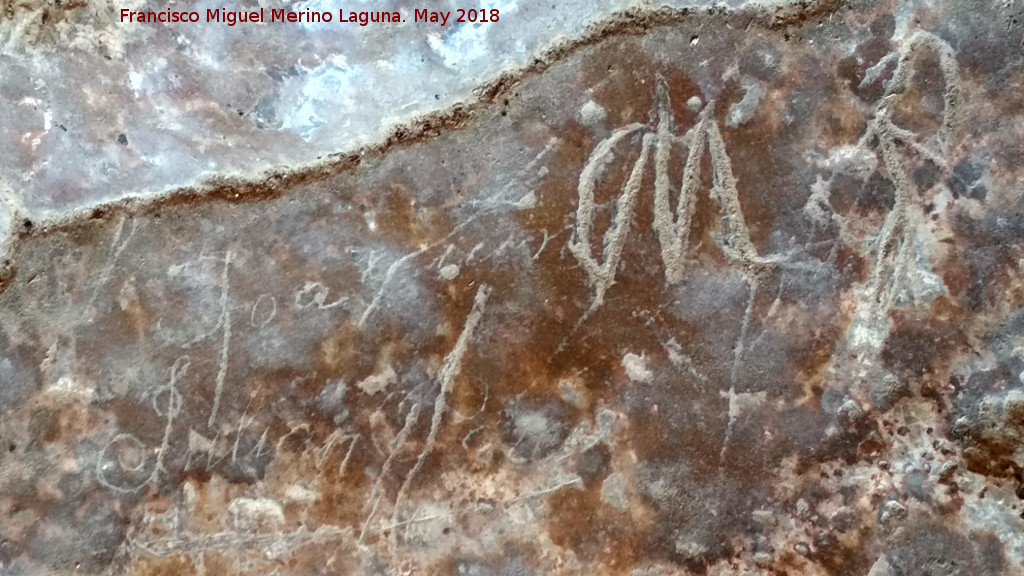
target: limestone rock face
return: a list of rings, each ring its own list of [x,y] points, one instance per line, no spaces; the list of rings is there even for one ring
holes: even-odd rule
[[[405,127],[381,145],[310,167],[318,151],[342,146],[326,135],[288,151],[289,169],[151,200],[118,203],[142,169],[123,158],[109,167],[116,194],[63,201],[53,179],[39,178],[4,151],[6,182],[20,202],[0,305],[0,574],[502,575],[1024,575],[1024,269],[1022,9],[1016,3],[938,2],[836,2],[684,9],[643,7],[619,13],[534,64],[485,87],[479,100]],[[182,140],[180,153],[214,161],[227,174],[255,132],[231,132],[221,149]],[[42,152],[54,171],[99,169]],[[198,176],[188,170],[138,186],[186,184]],[[265,144],[285,150],[305,137],[274,134]],[[346,134],[342,120],[324,119],[324,133]],[[163,89],[168,115],[186,107]]]
[[[312,0],[241,0],[231,3],[142,0],[16,0],[0,4],[0,40],[4,58],[0,65],[0,169],[13,193],[0,214],[15,212],[34,219],[52,219],[125,198],[151,198],[184,188],[209,189],[228,179],[264,177],[273,172],[307,166],[375,144],[410,121],[477,101],[476,88],[548,58],[631,3],[626,0],[484,0],[471,3],[435,0],[423,5],[405,0],[364,0],[341,3]],[[195,12],[199,23],[138,23],[136,13]],[[330,13],[332,22],[272,22],[275,13]],[[485,9],[498,22],[457,22],[459,9]],[[416,10],[452,14],[446,22],[416,22]],[[664,5],[677,9],[713,4],[707,0],[665,0]],[[262,23],[240,22],[227,14],[261,11]],[[369,23],[385,11],[391,19],[396,11],[402,22]],[[731,0],[734,7],[749,0]]]

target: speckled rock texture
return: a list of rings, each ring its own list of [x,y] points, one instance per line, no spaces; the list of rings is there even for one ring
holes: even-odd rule
[[[113,201],[170,194],[183,187],[206,191],[229,179],[262,177],[279,170],[313,166],[378,143],[410,121],[478,101],[477,88],[552,57],[580,36],[600,34],[600,23],[635,4],[649,11],[653,4],[639,0],[427,0],[349,0],[240,0],[230,3],[201,0],[1,0],[0,15],[0,173],[12,191],[0,204],[0,214],[51,221]],[[172,11],[196,11],[200,23],[139,23],[122,17],[121,12]],[[704,5],[784,4],[789,0],[659,0],[657,5],[677,10]],[[347,13],[397,11],[405,22],[367,24],[339,22],[338,8]],[[272,11],[331,11],[333,22],[270,23]],[[237,11],[264,10],[264,23],[206,22],[208,9]],[[497,10],[498,22],[456,24],[458,8]],[[416,9],[452,13],[447,23],[415,23]],[[18,229],[0,221],[0,237]]]
[[[147,202],[105,204],[58,223],[19,221],[0,302],[0,573],[7,575],[625,575],[994,576],[1024,574],[1024,120],[1024,7],[1015,2],[892,0],[624,12],[548,58],[484,88],[480,100],[415,125],[375,148],[319,165]]]

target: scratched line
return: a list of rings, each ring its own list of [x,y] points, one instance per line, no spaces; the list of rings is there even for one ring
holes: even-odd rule
[[[396,497],[392,518],[392,524],[399,524],[400,509],[406,498],[413,481],[422,468],[427,458],[432,451],[441,428],[443,417],[448,408],[447,402],[455,379],[461,369],[462,360],[483,314],[491,291],[488,285],[482,283],[475,296],[473,306],[468,316],[464,327],[453,349],[446,358],[438,376],[440,386],[434,404],[430,428],[425,443],[413,467],[407,475]],[[397,530],[392,530],[390,534],[391,544],[390,548],[393,554],[397,551]]]
[[[213,427],[218,415],[228,368],[228,357],[231,334],[231,327],[229,293],[229,269],[233,255],[230,250],[225,254],[222,278],[221,306],[222,310],[221,320],[222,326],[222,341],[218,371],[216,378],[214,401],[208,421],[208,427]]]

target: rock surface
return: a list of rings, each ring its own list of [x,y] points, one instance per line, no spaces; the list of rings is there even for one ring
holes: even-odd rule
[[[688,11],[643,9],[621,15],[546,61],[491,87],[480,103],[450,111],[406,136],[352,158],[149,202],[109,204],[57,223],[21,221],[0,303],[0,566],[4,574],[447,574],[463,576],[557,574],[1024,575],[1024,246],[1021,9],[1015,5],[944,2],[842,2]]]
[[[0,33],[4,55],[0,69],[0,172],[13,192],[2,202],[2,211],[37,220],[54,220],[124,198],[153,198],[186,187],[204,190],[230,178],[251,177],[301,165],[313,166],[333,156],[352,153],[402,131],[410,121],[477,101],[476,88],[550,57],[581,35],[597,34],[601,22],[632,5],[629,0],[568,0],[541,2],[525,0],[433,1],[429,9],[454,15],[444,24],[414,22],[420,4],[403,0],[362,0],[341,5],[325,1],[244,0],[236,3],[88,0],[78,1],[24,0],[0,5]],[[134,11],[196,11],[200,23],[142,24],[122,17],[121,10]],[[273,10],[331,12],[332,22],[270,23]],[[264,11],[264,23],[228,23],[223,12],[216,22],[207,23],[207,11]],[[362,12],[399,12],[403,23],[340,22],[339,6],[347,19]],[[498,22],[455,23],[458,9],[498,10]],[[713,4],[706,0],[664,0],[661,4],[674,9]],[[741,6],[748,0],[730,0],[730,5]]]

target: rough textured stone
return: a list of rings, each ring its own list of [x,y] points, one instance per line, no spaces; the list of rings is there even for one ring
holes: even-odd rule
[[[58,225],[24,223],[0,300],[0,562],[5,574],[626,574],[996,575],[1024,573],[1024,440],[1022,218],[1020,15],[1016,4],[845,2],[625,14],[546,62],[492,87],[487,99],[423,133],[335,163],[152,202],[111,204]]]
[[[581,35],[598,34],[599,23],[630,7],[629,0],[568,0],[540,2],[526,0],[434,1],[425,6],[404,0],[359,1],[342,5],[323,1],[246,0],[231,4],[212,2],[167,3],[150,0],[85,0],[81,1],[21,0],[0,4],[0,31],[5,56],[0,65],[0,171],[13,189],[2,210],[35,220],[52,220],[125,198],[150,198],[183,188],[208,189],[229,178],[256,176],[289,167],[317,165],[335,155],[355,153],[405,129],[425,114],[445,112],[456,105],[471,105],[489,92],[473,94],[482,84],[500,82],[506,74],[544,60]],[[332,12],[332,23],[206,23],[207,9],[262,10],[267,21],[273,10]],[[475,8],[500,10],[498,23],[455,23],[455,16],[444,25],[414,22],[416,8],[440,11]],[[195,10],[202,22],[158,24],[121,21],[121,11]],[[405,22],[366,25],[338,21],[338,7],[347,13],[398,11]],[[715,3],[708,0],[664,0],[659,3],[676,10]],[[729,5],[744,5],[749,0],[730,0]]]

